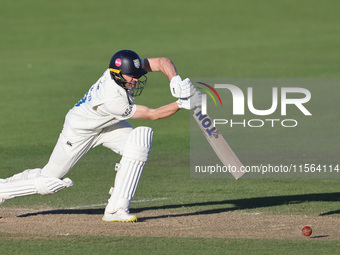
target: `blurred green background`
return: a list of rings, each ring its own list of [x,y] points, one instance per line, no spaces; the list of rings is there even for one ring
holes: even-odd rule
[[[123,3],[112,1],[61,1],[54,3],[47,1],[3,1],[1,10],[0,85],[1,100],[0,169],[1,176],[6,177],[29,168],[43,167],[46,163],[61,130],[65,114],[83,95],[105,70],[113,53],[121,49],[134,49],[142,58],[164,56],[172,59],[182,77],[199,78],[239,77],[244,78],[300,78],[339,77],[339,20],[335,1],[214,1],[205,2],[189,1],[177,1],[167,2],[150,0],[145,2],[127,1]],[[150,125],[155,131],[152,153],[135,198],[172,197],[174,204],[186,199],[188,191],[195,193],[194,200],[210,200],[214,198],[225,198],[225,192],[236,198],[240,196],[240,192],[232,192],[233,188],[243,190],[244,196],[249,196],[242,185],[258,187],[256,181],[236,183],[230,180],[203,181],[189,179],[189,112],[183,110],[169,119],[157,121],[131,120],[133,126]],[[9,205],[44,203],[57,206],[72,205],[84,200],[89,204],[105,203],[108,188],[112,185],[114,176],[113,166],[121,158],[104,148],[96,148],[83,158],[79,164],[67,175],[76,182],[74,187],[55,196],[43,197],[37,196],[5,202]],[[160,73],[149,74],[148,85],[142,94],[135,103],[155,107],[174,101],[169,91],[167,78]],[[255,196],[268,195],[265,187],[271,188],[270,180],[258,192]],[[285,181],[277,193],[300,191],[287,189]],[[333,185],[320,185],[320,192],[332,189]],[[198,196],[197,186],[206,192]],[[251,143],[255,150],[259,140]],[[309,192],[307,184],[302,192]],[[310,187],[315,193],[315,183]],[[214,192],[216,187],[224,192]],[[337,184],[337,180],[328,180]]]

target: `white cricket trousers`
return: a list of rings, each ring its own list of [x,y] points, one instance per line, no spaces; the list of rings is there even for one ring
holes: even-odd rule
[[[97,132],[93,131],[84,132],[84,130],[80,130],[72,129],[65,123],[56,145],[50,157],[49,161],[42,170],[41,174],[48,177],[61,178],[68,173],[83,156],[91,149],[99,145],[102,145],[121,155],[125,146],[128,137],[133,128],[127,121],[124,120],[112,125]]]

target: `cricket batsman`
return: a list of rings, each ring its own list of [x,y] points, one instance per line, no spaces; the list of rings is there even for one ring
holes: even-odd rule
[[[128,119],[149,119],[153,120],[165,118],[175,114],[180,108],[190,110],[201,105],[201,93],[194,88],[189,78],[182,80],[177,73],[176,67],[169,58],[146,58],[142,59],[132,50],[122,50],[117,52],[112,56],[109,67],[78,103],[67,113],[62,131],[48,162],[43,168],[29,169],[5,179],[0,179],[0,204],[9,199],[17,197],[35,194],[47,195],[55,193],[65,188],[72,186],[73,182],[68,178],[63,178],[89,150],[99,145],[106,147],[122,156],[120,161],[116,166],[116,175],[114,185],[110,190],[110,196],[102,220],[110,222],[135,222],[137,218],[129,213],[129,208],[148,158],[152,143],[153,131],[150,127],[138,127],[134,128],[129,124]],[[148,78],[144,76],[149,72],[158,72],[159,70],[170,80],[170,91],[177,101],[160,107],[156,109],[152,109],[146,106],[134,104],[134,98],[141,94]]]

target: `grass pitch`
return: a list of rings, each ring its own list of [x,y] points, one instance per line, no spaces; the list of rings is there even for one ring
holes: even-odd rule
[[[46,254],[44,250],[49,250],[48,254],[101,254],[109,252],[119,252],[119,254],[210,254],[247,254],[251,249],[251,254],[284,254],[297,252],[300,254],[319,254],[329,250],[329,254],[336,254],[339,247],[335,242],[313,242],[297,241],[253,240],[223,239],[187,238],[177,239],[179,238],[161,238],[127,237],[123,238],[119,237],[108,237],[100,238],[91,236],[87,237],[79,237],[75,236],[65,237],[52,237],[48,240],[37,237],[32,240],[16,240],[9,236],[0,235],[2,239],[0,242],[2,254],[11,254],[15,255],[20,254]]]
[[[0,80],[0,177],[7,177],[29,168],[41,167],[46,163],[61,130],[65,114],[77,102],[108,66],[111,55],[119,49],[133,49],[143,57],[171,57],[182,77],[207,78],[211,77],[256,78],[339,78],[340,57],[338,47],[340,40],[338,10],[340,4],[336,1],[293,1],[289,0],[279,1],[177,1],[166,2],[153,0],[120,2],[103,0],[95,1],[59,1],[52,4],[48,1],[37,0],[1,1]],[[149,125],[156,131],[150,159],[144,172],[135,200],[169,199],[134,203],[131,210],[146,206],[173,207],[179,211],[210,211],[227,209],[217,201],[230,201],[228,207],[245,212],[262,212],[268,214],[282,214],[339,215],[339,179],[278,180],[270,179],[244,179],[236,182],[230,179],[190,179],[189,165],[189,112],[183,111],[168,119],[157,121],[131,120],[134,126]],[[309,241],[179,238],[73,237],[69,239],[52,236],[43,237],[17,236],[2,234],[1,254],[38,254],[59,249],[72,254],[88,251],[96,255],[94,247],[103,252],[113,248],[119,250],[130,249],[125,253],[175,253],[190,254],[194,252],[217,254],[225,253],[244,254],[258,250],[258,254],[275,253],[312,253],[334,254],[339,248],[339,243],[319,240]],[[59,208],[107,203],[109,187],[113,185],[114,165],[120,158],[104,148],[96,148],[83,158],[68,175],[75,183],[73,187],[52,196],[35,196],[8,200],[3,206],[22,207],[43,206]],[[146,89],[136,103],[154,107],[174,101],[169,92],[167,79],[160,74],[150,74]],[[334,95],[340,91],[334,87]]]

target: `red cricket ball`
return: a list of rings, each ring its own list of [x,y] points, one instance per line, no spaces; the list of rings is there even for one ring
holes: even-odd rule
[[[312,230],[311,227],[308,226],[304,226],[302,229],[302,231],[303,235],[308,236],[310,236],[312,234]]]

